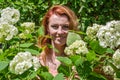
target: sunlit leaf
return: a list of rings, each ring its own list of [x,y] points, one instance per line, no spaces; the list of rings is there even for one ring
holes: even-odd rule
[[[58,57],[56,58],[64,64],[70,66],[68,65],[72,65],[72,61],[67,57]]]
[[[43,80],[52,80],[53,78],[52,74],[51,74],[48,72],[43,72],[40,74],[40,78]]]
[[[91,50],[92,51],[88,51],[90,52],[86,54],[86,58],[90,61],[94,60],[96,57],[96,56],[95,52]]]
[[[38,30],[38,34],[42,36],[44,36],[44,31],[43,27],[40,27]]]
[[[31,54],[36,55],[40,54],[38,53],[40,52],[34,49],[23,49],[26,51],[31,52]]]
[[[61,73],[59,73],[59,74],[55,76],[53,80],[65,80],[64,77],[65,76]]]
[[[8,62],[6,61],[0,61],[0,71],[1,71],[7,67],[8,66]]]
[[[21,46],[19,47],[29,47],[33,45],[33,43],[24,43],[19,45]]]
[[[73,32],[69,32],[67,38],[67,42],[66,42],[68,46],[70,45],[77,40],[80,40],[81,39],[80,35],[77,34]]]

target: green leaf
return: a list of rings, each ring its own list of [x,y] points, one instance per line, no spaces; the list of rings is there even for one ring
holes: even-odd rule
[[[8,66],[8,62],[6,61],[0,61],[0,71],[1,71],[7,67]]]
[[[39,53],[39,51],[32,49],[23,49],[26,51],[31,52],[31,54],[36,55],[40,54]]]
[[[119,69],[116,73],[116,77],[119,78],[120,78],[120,73]]]
[[[57,59],[67,66],[68,66],[72,65],[72,61],[67,57],[57,57]]]
[[[107,80],[104,76],[95,72],[91,72],[90,76],[89,74],[88,80]]]
[[[77,40],[80,40],[81,39],[80,35],[77,34],[73,32],[69,32],[67,38],[67,43],[66,43],[68,47],[70,45]]]
[[[82,65],[85,60],[86,59],[80,56],[75,62],[76,67],[77,66],[81,65],[82,67]]]
[[[70,57],[70,58],[75,65],[76,59],[77,61],[80,57],[80,55],[73,55],[71,56]]]
[[[32,71],[30,75],[26,77],[28,77],[28,80],[35,78],[37,74],[36,73],[35,71]]]
[[[106,48],[104,48],[99,45],[99,41],[92,41],[90,42],[90,46],[96,53],[100,54],[104,54],[106,52]]]
[[[79,76],[84,79],[85,79],[89,76],[92,71],[91,67],[91,63],[89,61],[86,61],[82,62],[82,65],[77,65],[76,68],[77,71]]]
[[[72,66],[67,66],[62,64],[57,68],[59,69],[57,69],[59,73],[63,73],[66,77],[70,76],[72,70]]]
[[[107,48],[106,53],[109,53],[114,54],[114,50],[110,48]]]
[[[0,2],[4,2],[4,0],[0,0]]]
[[[19,45],[21,46],[19,47],[27,47],[27,48],[33,45],[33,43],[24,43]]]
[[[60,73],[56,75],[53,80],[65,80],[64,77],[65,76],[61,73]]]
[[[86,54],[86,57],[88,61],[92,61],[93,60],[97,57],[96,56],[95,52],[91,50],[92,51],[88,51],[90,52]]]
[[[41,80],[52,80],[53,78],[52,74],[51,74],[48,72],[42,72],[40,75]]]
[[[42,36],[44,36],[44,31],[43,27],[40,27],[38,30],[38,34]]]

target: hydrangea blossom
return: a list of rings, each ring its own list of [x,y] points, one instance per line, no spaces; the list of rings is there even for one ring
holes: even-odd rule
[[[101,46],[104,47],[109,47],[114,49],[115,48],[119,46],[120,44],[120,21],[113,21],[109,22],[104,26],[99,29],[97,33],[97,36]]]
[[[5,22],[1,23],[0,24],[0,42],[2,42],[4,40],[9,40],[13,38],[13,36],[17,34],[18,33],[18,29],[16,27]]]
[[[14,24],[19,20],[20,14],[18,10],[13,8],[8,7],[6,8],[2,10],[1,9],[1,14],[0,23],[3,22],[8,22],[10,24]]]
[[[88,53],[88,48],[87,50],[86,43],[82,40],[77,40],[74,42],[69,46],[65,48],[65,54],[67,55],[80,54],[84,54]]]
[[[31,34],[33,31],[34,33],[35,23],[31,22],[23,22],[25,23],[21,24],[21,26],[23,30],[23,31],[20,35],[19,33],[19,37],[25,39],[26,37],[26,35]]]
[[[112,67],[110,66],[103,66],[103,70],[105,74],[110,75],[114,75],[114,71]]]
[[[120,69],[120,49],[117,49],[113,55],[113,60],[115,65],[118,66],[119,66]]]
[[[96,41],[96,37],[97,31],[98,31],[101,26],[102,28],[102,25],[95,24],[94,23],[92,27],[88,27],[86,33],[88,38],[91,39],[95,39]]]
[[[40,67],[39,59],[37,57],[33,56],[32,56],[30,52],[19,52],[13,59],[10,63],[9,65],[10,69],[10,71],[16,74],[21,74],[25,72],[27,70],[33,66],[35,71]]]

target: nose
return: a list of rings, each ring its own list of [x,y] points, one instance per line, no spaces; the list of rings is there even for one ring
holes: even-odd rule
[[[58,34],[62,34],[63,32],[62,27],[60,26],[57,32]]]

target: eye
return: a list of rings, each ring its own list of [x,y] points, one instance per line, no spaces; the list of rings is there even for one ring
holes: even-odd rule
[[[56,25],[52,25],[50,26],[54,29],[58,29],[58,26]]]
[[[63,28],[65,30],[69,30],[69,26],[67,25],[63,25],[62,29]]]

